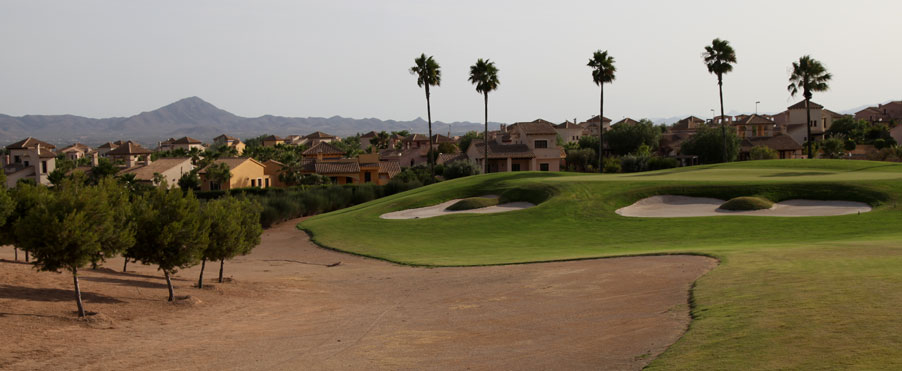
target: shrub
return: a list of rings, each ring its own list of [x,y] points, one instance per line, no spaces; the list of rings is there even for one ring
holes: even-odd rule
[[[460,160],[456,161],[453,161],[445,165],[443,173],[444,178],[449,180],[452,179],[474,175],[478,174],[479,170],[474,162],[464,160]]]
[[[700,162],[706,164],[723,162],[723,141],[721,128],[714,128],[702,127],[695,135],[684,141],[681,147],[681,153],[685,155],[693,155],[698,156]],[[727,141],[727,161],[733,161],[737,158],[741,141],[737,135],[735,128],[726,127]]]
[[[446,208],[446,210],[452,211],[469,210],[487,207],[496,205],[500,202],[498,198],[479,197],[469,197],[461,200],[453,204]]]
[[[672,158],[655,156],[649,159],[647,163],[647,170],[651,171],[653,170],[657,170],[675,168],[679,166],[679,160]]]
[[[621,171],[624,173],[628,173],[646,171],[648,168],[647,164],[648,162],[648,157],[644,157],[631,155],[627,155],[620,158]]]
[[[779,156],[776,150],[766,146],[761,145],[757,145],[752,148],[749,153],[751,160],[760,160],[777,159]]]
[[[621,172],[621,161],[617,158],[609,157],[604,159],[604,166],[603,171],[606,173],[617,173]]]
[[[773,202],[769,200],[759,197],[742,196],[731,199],[723,204],[719,208],[721,209],[735,211],[760,210],[773,208]]]

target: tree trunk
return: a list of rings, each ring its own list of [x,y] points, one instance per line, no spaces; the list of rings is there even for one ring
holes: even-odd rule
[[[18,261],[18,248],[14,246],[14,249],[15,261]]]
[[[220,264],[219,277],[218,282],[221,283],[223,282],[223,275],[224,259],[221,259]]]
[[[811,128],[810,111],[809,100],[810,93],[806,91],[805,93],[806,118],[807,136],[807,146],[808,158],[810,159],[814,158],[813,155],[812,145],[813,139],[811,136]]]
[[[485,112],[484,129],[484,169],[483,173],[485,174],[488,173],[488,164],[487,162],[488,158],[487,154],[488,150],[488,133],[487,135],[488,129],[487,123],[488,117],[488,92],[484,92],[484,103],[485,101],[484,108]]]
[[[80,317],[85,317],[85,311],[83,305],[77,273],[77,268],[73,267],[72,271],[75,291],[76,303],[77,301],[78,315]]]
[[[174,301],[174,292],[172,283],[170,275],[170,273],[168,270],[164,270],[164,274],[166,279],[169,293],[168,301]]]
[[[427,103],[427,117],[428,123],[429,147],[427,152],[428,160],[430,167],[430,173],[434,180],[435,175],[434,168],[433,143],[432,133],[431,116],[431,109],[430,100],[429,85],[426,83],[425,87]]]
[[[127,269],[128,259],[127,256],[124,260],[123,271],[123,273],[127,272]]]
[[[600,102],[599,125],[599,138],[598,161],[598,172],[602,174],[604,167],[603,159],[604,161],[604,131],[603,122],[604,118],[603,113],[604,96],[603,89],[604,82],[600,82]]]
[[[29,254],[28,250],[24,250],[25,254],[25,261],[26,263],[29,262]]]
[[[726,137],[725,122],[725,117],[723,101],[722,86],[722,76],[718,75],[719,96],[720,100],[721,121],[723,152],[723,161],[724,163],[728,162],[727,147]]]
[[[198,281],[198,288],[203,288],[203,274],[204,274],[206,258],[204,257],[202,260],[202,264]]]

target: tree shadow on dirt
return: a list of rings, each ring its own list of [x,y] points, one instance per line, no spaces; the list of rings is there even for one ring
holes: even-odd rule
[[[0,299],[13,299],[35,301],[52,302],[75,301],[74,289],[37,288],[7,285],[0,285]],[[85,302],[92,303],[123,303],[123,301],[105,295],[82,291],[82,298]]]
[[[105,283],[116,284],[126,286],[130,286],[142,288],[155,288],[166,289],[167,285],[163,283],[157,282],[152,282],[136,280],[132,280],[116,278],[106,277],[81,277],[80,280],[85,281]]]

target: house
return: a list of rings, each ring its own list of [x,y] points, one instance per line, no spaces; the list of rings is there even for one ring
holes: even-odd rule
[[[107,153],[115,149],[119,146],[123,144],[124,142],[120,140],[118,140],[114,142],[108,142],[104,143],[97,147],[96,152],[102,157],[106,157]]]
[[[583,134],[584,128],[570,121],[566,121],[560,124],[554,126],[557,133],[562,139],[565,144],[573,143],[577,143]]]
[[[302,152],[302,156],[306,159],[316,159],[320,161],[330,159],[339,159],[343,157],[345,153],[345,151],[328,142],[321,142]]]
[[[428,148],[430,141],[429,137],[425,135],[421,134],[411,134],[401,140],[402,145],[402,149],[424,148]]]
[[[140,162],[145,162],[145,164],[150,162],[150,156],[152,152],[136,143],[131,141],[126,141],[112,150],[106,153],[106,157],[115,162],[121,162],[128,168],[135,166]]]
[[[784,128],[784,131],[798,143],[805,143],[808,139],[808,126],[811,126],[811,134],[814,140],[818,140],[822,139],[825,132],[831,127],[834,120],[841,117],[841,115],[826,109],[821,105],[810,101],[811,122],[807,122],[807,112],[804,99],[788,107],[786,111],[774,115],[773,119],[776,124]]]
[[[263,137],[262,143],[264,147],[269,147],[274,146],[278,144],[285,144],[286,142],[285,138],[280,137],[275,135],[271,135],[264,138]]]
[[[179,150],[177,149],[182,149],[189,152],[193,149],[195,149],[203,151],[205,148],[201,141],[190,137],[185,136],[181,138],[173,140],[171,144],[172,149]]]
[[[685,132],[695,132],[704,126],[706,122],[705,120],[694,116],[690,116],[678,121],[671,126],[668,131],[676,133]]]
[[[390,179],[401,172],[400,165],[395,161],[381,161],[378,154],[363,154],[353,159],[341,159],[321,160],[315,159],[305,160],[303,173],[313,174],[313,173],[329,177],[332,182],[336,184],[351,184],[374,183],[381,185],[387,184]]]
[[[162,141],[158,143],[157,151],[170,151],[174,149],[173,144],[175,140],[175,138],[169,138],[168,140]]]
[[[304,136],[305,142],[304,144],[307,144],[311,146],[314,146],[320,143],[331,143],[340,140],[338,137],[319,131]]]
[[[729,124],[735,128],[740,139],[762,137],[774,137],[778,132],[775,122],[767,117],[756,114],[751,115],[745,115],[737,116],[737,119]]]
[[[783,133],[779,133],[773,136],[747,137],[743,139],[740,145],[740,149],[739,160],[746,160],[750,159],[750,152],[753,147],[758,146],[766,146],[778,152],[780,159],[792,159],[805,158],[802,153],[802,146],[791,137]]]
[[[541,119],[530,122],[519,122],[506,127],[502,125],[502,131],[508,134],[496,136],[494,140],[489,141],[487,151],[488,157],[487,172],[520,171],[560,171],[562,160],[566,157],[562,147],[557,146],[557,132],[555,126],[549,122]],[[475,161],[479,167],[483,167],[486,145],[481,141],[474,141],[467,150],[466,154],[468,158]]]
[[[74,161],[83,158],[93,150],[91,148],[83,144],[77,142],[58,151],[57,153],[66,157],[64,158]]]
[[[56,147],[46,142],[30,137],[6,146],[7,153],[3,157],[3,169],[7,177],[6,183],[6,187],[11,188],[15,186],[20,179],[30,179],[39,184],[49,185],[50,183],[48,176],[55,168],[55,162],[56,154],[52,151]]]
[[[224,134],[222,134],[212,139],[214,140],[214,145],[223,146],[231,148],[235,148],[239,156],[244,153],[243,152],[246,146],[240,139]]]
[[[192,171],[195,167],[192,163],[191,158],[162,158],[155,161],[146,160],[146,163],[133,166],[120,171],[118,175],[134,174],[136,181],[158,186],[161,182],[168,188],[177,186],[179,180],[183,175]]]
[[[362,150],[366,150],[368,148],[373,144],[373,140],[377,137],[378,134],[374,131],[371,131],[364,134],[359,137],[360,147]]]
[[[582,136],[588,135],[596,137],[600,135],[599,126],[599,116],[596,115],[588,120],[579,124],[584,130]],[[606,117],[602,119],[604,124],[603,126],[605,131],[610,130],[612,120]]]
[[[208,166],[198,172],[201,182],[201,191],[220,190],[226,190],[251,187],[268,188],[271,186],[271,179],[265,172],[266,168],[264,164],[251,158],[235,157],[237,158],[221,158],[214,161],[213,164],[226,164],[230,171],[231,176],[227,184],[221,184],[211,179],[207,175]]]
[[[284,167],[284,163],[271,159],[263,162],[264,168],[264,174],[270,178],[270,187],[277,187],[279,188],[287,186],[279,177]]]
[[[627,117],[613,124],[612,127],[615,126],[621,125],[634,126],[640,122],[628,117]]]
[[[893,121],[897,123],[902,122],[902,100],[898,101],[894,101],[884,104],[880,104],[875,107],[869,107],[855,113],[854,117],[857,120],[865,120],[873,123],[880,122],[889,122]]]

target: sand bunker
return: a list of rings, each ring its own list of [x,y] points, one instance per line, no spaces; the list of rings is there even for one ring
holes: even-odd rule
[[[387,213],[380,216],[383,219],[416,219],[427,218],[445,215],[464,213],[484,214],[505,212],[524,209],[536,206],[529,202],[513,202],[475,209],[454,211],[446,210],[449,207],[462,199],[454,199],[437,205],[430,206]],[[487,198],[497,198],[500,196],[494,195],[479,196]]]
[[[629,206],[616,210],[617,214],[629,217],[688,217],[738,215],[792,217],[815,216],[829,216],[855,214],[873,210],[869,205],[861,202],[839,201],[791,200],[775,203],[771,209],[746,211],[736,211],[724,210],[719,208],[725,201],[720,199],[682,196],[663,195],[645,198]]]

